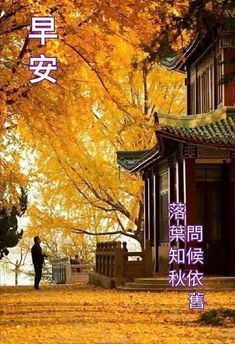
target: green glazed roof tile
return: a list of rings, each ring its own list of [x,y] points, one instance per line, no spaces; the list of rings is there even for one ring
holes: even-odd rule
[[[199,145],[212,144],[218,147],[229,147],[229,149],[235,150],[235,107],[225,107],[216,110],[209,113],[189,116],[178,116],[158,114],[159,124],[156,130],[156,133],[158,137],[162,136],[177,141],[191,142]],[[117,160],[119,165],[131,172],[137,171],[144,166],[148,166],[149,162],[158,159],[161,155],[161,146],[156,146],[151,149],[139,151],[117,151]]]
[[[173,118],[169,116],[160,115],[160,127],[157,131],[157,134],[163,134],[167,135],[169,133],[171,137],[187,139],[188,140],[196,141],[200,143],[210,143],[230,145],[235,145],[235,108],[233,113],[232,109],[223,108],[214,112],[214,118],[212,113],[199,115],[200,116],[198,119],[194,116],[181,116],[177,118]]]
[[[154,147],[150,149],[139,151],[117,151],[117,159],[118,165],[119,165],[130,171],[140,163],[149,159],[158,154],[159,150],[157,146]]]

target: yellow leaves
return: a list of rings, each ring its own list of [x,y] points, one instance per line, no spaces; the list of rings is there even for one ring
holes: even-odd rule
[[[35,292],[31,286],[23,287],[1,287],[1,296],[2,312],[0,321],[1,329],[1,340],[10,344],[34,343],[36,338],[39,343],[69,343],[74,344],[78,342],[85,344],[97,343],[101,344],[114,343],[152,344],[161,343],[165,344],[188,343],[218,344],[223,343],[233,344],[234,340],[234,328],[225,328],[198,325],[199,313],[189,312],[187,302],[187,292],[168,292],[152,293],[142,292],[134,293],[103,289],[91,286],[77,285],[70,286],[60,285],[42,285],[40,292]],[[234,299],[230,292],[207,292],[206,295],[209,302],[208,310],[221,307],[235,308]]]
[[[11,137],[13,136],[10,129],[6,134],[3,127],[2,136],[0,143],[0,177],[1,175],[0,192],[1,200],[0,204],[0,208],[4,207],[8,210],[10,210],[14,204],[18,204],[18,199],[20,195],[20,186],[25,187],[26,183],[26,179],[25,175],[21,172],[20,165],[20,156],[19,151],[20,147],[16,139]]]
[[[66,58],[64,50],[63,51],[63,46],[58,39],[56,40],[51,40],[47,43],[47,47],[46,47],[48,55],[49,56],[53,57],[57,57],[58,61],[66,65],[68,64],[68,62]]]
[[[0,111],[1,115],[0,120],[0,135],[2,134],[3,126],[5,121],[7,117],[7,113],[6,100],[6,95],[5,93],[1,91],[0,94]]]
[[[63,230],[67,233],[75,226],[95,231],[107,231],[118,226],[116,214],[120,215],[124,223],[135,229],[134,219],[138,214],[138,204],[142,197],[142,181],[138,177],[122,173],[120,182],[116,159],[116,150],[135,150],[149,148],[155,143],[153,119],[149,112],[155,104],[155,111],[178,114],[183,111],[182,79],[153,65],[149,68],[146,82],[148,94],[144,95],[143,62],[149,55],[140,48],[142,43],[149,44],[154,34],[159,34],[164,27],[164,18],[168,19],[173,10],[182,13],[178,4],[175,10],[163,2],[142,0],[137,2],[123,0],[119,1],[115,0],[108,4],[104,1],[89,0],[79,3],[70,0],[47,0],[38,2],[23,1],[13,6],[25,5],[27,10],[24,17],[21,10],[17,10],[15,21],[29,24],[31,15],[56,15],[56,32],[60,35],[58,40],[48,40],[45,47],[40,47],[37,40],[31,40],[26,51],[21,52],[29,26],[13,31],[10,42],[8,35],[4,36],[4,49],[0,67],[0,86],[8,82],[7,95],[4,90],[5,99],[12,101],[6,114],[9,119],[14,112],[18,136],[23,142],[29,171],[28,179],[32,186],[34,204],[31,212],[32,228],[52,227],[54,231]],[[28,85],[31,73],[28,69],[28,56],[37,56],[42,52],[49,56],[56,56],[60,62],[56,72],[57,84],[51,84],[45,81],[36,85]],[[6,111],[6,104],[1,96],[0,107]],[[4,22],[3,29],[11,28],[12,23]],[[132,213],[130,217],[120,212],[120,207],[125,214]],[[13,64],[16,69],[12,71]]]

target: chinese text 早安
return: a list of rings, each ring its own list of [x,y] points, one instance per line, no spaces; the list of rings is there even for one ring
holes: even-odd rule
[[[57,57],[47,57],[43,54],[39,54],[41,55],[37,57],[30,57],[29,62],[29,70],[33,71],[34,79],[30,79],[30,83],[34,84],[42,81],[47,80],[53,83],[56,83],[56,79],[50,75],[51,71],[57,70]],[[28,36],[31,39],[39,39],[41,47],[46,45],[46,40],[52,39],[56,39],[59,37],[55,32],[55,17],[36,16],[38,17],[32,17],[31,26],[31,30]]]

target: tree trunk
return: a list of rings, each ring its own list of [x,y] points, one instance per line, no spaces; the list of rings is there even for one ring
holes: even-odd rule
[[[18,284],[18,272],[19,271],[15,270],[15,286],[19,285]]]

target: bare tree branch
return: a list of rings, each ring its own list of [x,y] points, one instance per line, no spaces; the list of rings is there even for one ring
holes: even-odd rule
[[[126,236],[136,240],[140,242],[138,238],[134,235],[127,233],[129,232],[118,231],[119,230],[110,232],[98,233],[90,232],[86,230],[75,228],[71,231],[74,233],[81,234],[85,234],[93,236],[97,236],[110,235],[118,235],[118,234]]]

